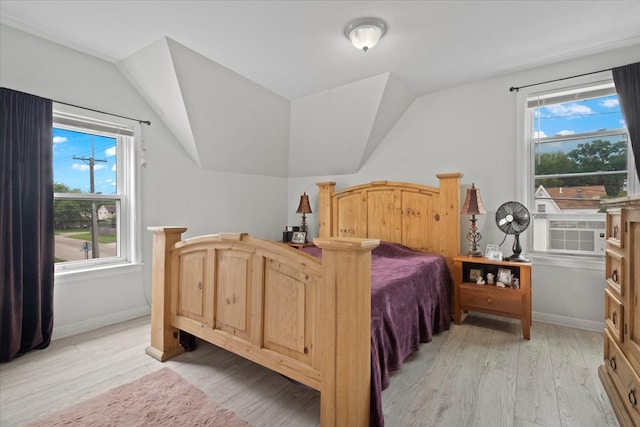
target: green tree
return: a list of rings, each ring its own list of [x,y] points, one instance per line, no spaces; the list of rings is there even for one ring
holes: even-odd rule
[[[57,229],[62,229],[72,227],[76,224],[90,217],[91,213],[91,203],[80,200],[70,200],[54,200],[54,227]],[[59,193],[82,193],[80,189],[70,189],[67,185],[59,183],[54,183],[54,192]]]
[[[598,139],[587,143],[578,144],[577,148],[567,153],[560,152],[540,153],[536,158],[535,175],[545,175],[569,173],[584,173],[598,171],[614,171],[627,170],[627,140],[612,143],[611,141]],[[626,173],[619,174],[537,179],[536,186],[542,185],[548,188],[562,186],[566,187],[600,185],[605,185],[607,197],[616,197],[625,195]]]

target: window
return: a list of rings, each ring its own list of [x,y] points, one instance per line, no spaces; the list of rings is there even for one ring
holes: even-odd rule
[[[54,104],[53,132],[54,206],[55,257],[56,272],[88,269],[103,266],[129,264],[137,261],[138,255],[136,250],[137,240],[133,227],[136,217],[136,202],[135,132],[132,126],[103,120],[97,113],[87,117],[87,112],[76,112],[69,107]]]
[[[632,164],[630,144],[614,85],[609,75],[605,80],[593,81],[585,84],[526,94],[526,102],[524,127],[529,165],[527,178],[530,210],[532,214],[532,239],[528,242],[531,250],[540,253],[592,256],[603,256],[605,248],[604,236],[605,216],[600,207],[600,200],[625,196],[637,180]]]

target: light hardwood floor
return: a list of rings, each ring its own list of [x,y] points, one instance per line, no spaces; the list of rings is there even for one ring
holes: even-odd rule
[[[459,325],[438,336],[407,359],[403,368],[392,376],[390,387],[383,392],[383,403],[387,426],[474,426],[489,427],[512,426],[570,426],[589,427],[618,426],[617,421],[598,377],[597,368],[602,362],[603,334],[533,322],[530,341],[523,341],[519,322],[485,315],[471,314]],[[221,405],[232,410],[255,426],[319,426],[319,394],[215,346],[200,342],[197,350],[161,364],[144,353],[149,337],[149,319],[145,317],[55,341],[46,349],[32,352],[0,367],[0,425],[6,427],[17,426],[167,366],[173,369]]]

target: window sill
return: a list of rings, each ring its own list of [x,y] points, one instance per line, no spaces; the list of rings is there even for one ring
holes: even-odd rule
[[[605,265],[605,261],[604,257],[588,257],[575,255],[574,256],[540,253],[530,253],[526,256],[531,259],[535,266],[543,266],[559,268],[576,268],[600,271],[604,271]]]
[[[62,270],[54,272],[54,280],[55,284],[69,283],[79,281],[83,281],[117,275],[134,273],[142,270],[142,263],[122,263],[120,264],[115,264],[98,266],[90,268],[85,268],[73,270]]]

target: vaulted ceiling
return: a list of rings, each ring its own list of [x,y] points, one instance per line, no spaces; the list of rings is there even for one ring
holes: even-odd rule
[[[553,62],[640,43],[640,1],[198,1],[111,1],[1,0],[0,19],[2,23],[117,64],[148,101],[192,159],[203,168],[288,176],[321,173],[348,173],[356,171],[369,156],[416,96]],[[385,21],[389,30],[377,46],[366,53],[354,49],[343,34],[345,25],[356,17],[375,16]],[[280,160],[267,165],[260,161],[267,154]],[[338,160],[321,154],[328,151],[342,153]]]

